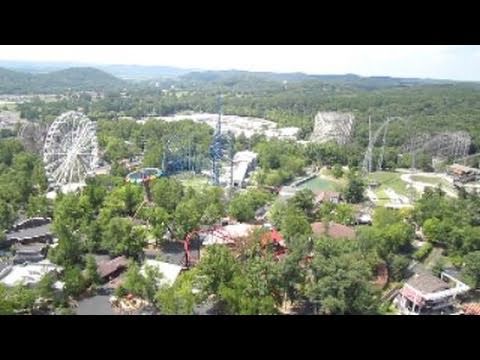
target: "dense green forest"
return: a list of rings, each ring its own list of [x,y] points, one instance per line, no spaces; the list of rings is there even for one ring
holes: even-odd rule
[[[403,119],[391,123],[386,141],[386,162],[398,161],[391,158],[396,151],[414,136],[449,131],[466,130],[473,138],[472,152],[476,152],[480,143],[480,131],[476,125],[480,110],[480,90],[476,83],[429,83],[404,80],[409,86],[399,80],[379,78],[374,81],[370,78],[363,79],[355,76],[346,76],[342,79],[301,75],[281,75],[269,76],[255,73],[241,72],[225,73],[208,72],[188,74],[175,80],[159,81],[159,87],[152,86],[146,81],[142,85],[129,83],[128,92],[106,91],[103,98],[92,102],[87,95],[77,95],[61,101],[45,103],[38,101],[21,104],[19,108],[23,116],[31,120],[52,119],[67,109],[82,108],[93,119],[113,119],[123,116],[141,118],[151,114],[167,115],[186,110],[209,112],[217,112],[217,96],[223,94],[224,114],[262,117],[276,122],[281,126],[296,126],[302,128],[301,137],[308,139],[313,129],[315,114],[320,111],[352,112],[356,117],[352,147],[365,147],[368,140],[368,116],[371,116],[374,130],[390,116],[399,116]],[[368,87],[358,86],[363,81],[370,81]],[[287,84],[279,79],[292,78]]]

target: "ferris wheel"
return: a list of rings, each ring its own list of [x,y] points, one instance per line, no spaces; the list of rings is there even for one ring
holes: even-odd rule
[[[43,158],[45,165],[45,171],[50,183],[54,185],[63,185],[82,182],[86,176],[91,175],[98,164],[98,145],[96,135],[96,124],[82,113],[73,111],[69,111],[61,115],[51,124],[46,137],[44,148]]]

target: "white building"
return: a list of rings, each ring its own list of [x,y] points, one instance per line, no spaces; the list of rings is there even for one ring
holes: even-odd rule
[[[448,309],[453,307],[457,296],[467,292],[471,289],[456,277],[446,271],[442,272],[440,279],[427,271],[422,270],[420,266],[421,271],[417,271],[413,276],[409,278],[395,299],[394,304],[399,310],[401,314],[406,315],[433,314],[440,314],[448,311]]]
[[[243,188],[246,186],[246,182],[248,174],[253,170],[254,170],[257,164],[257,154],[253,152],[249,151],[240,151],[235,154],[233,160],[233,169],[230,168],[231,164],[228,163],[223,166],[222,175],[220,180],[221,184],[229,186],[230,184],[230,175],[232,170],[232,179],[234,187]]]
[[[249,151],[242,151],[236,153],[233,160],[233,187],[244,187],[246,177],[250,171],[251,171],[256,167],[257,161],[257,154],[253,152]]]

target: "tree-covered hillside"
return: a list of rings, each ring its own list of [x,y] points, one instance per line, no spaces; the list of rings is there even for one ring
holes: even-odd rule
[[[33,74],[14,71],[0,68],[0,94],[35,94],[60,93],[72,90],[77,91],[83,90],[102,91],[106,90],[119,89],[126,85],[123,81],[103,71],[93,68],[84,67],[84,68],[79,67],[56,71],[44,74]]]
[[[277,122],[281,126],[296,126],[301,128],[301,138],[308,139],[313,130],[315,115],[320,111],[352,112],[356,118],[353,140],[350,145],[355,149],[365,149],[368,141],[368,117],[371,116],[374,131],[390,116],[400,116],[403,120],[391,122],[386,140],[386,162],[396,162],[396,157],[402,146],[415,136],[423,134],[430,136],[435,133],[446,131],[467,131],[474,141],[470,152],[476,152],[480,144],[480,128],[476,125],[480,114],[480,89],[478,83],[443,82],[439,80],[399,79],[386,77],[364,78],[354,75],[343,75],[313,76],[302,74],[282,74],[224,71],[218,72],[194,72],[175,79],[138,83],[125,82],[128,92],[120,92],[118,88],[109,88],[104,97],[93,102],[83,97],[49,103],[35,101],[20,105],[19,109],[26,118],[33,120],[42,118],[50,121],[64,111],[80,107],[94,119],[110,119],[126,116],[141,118],[152,114],[162,116],[182,111],[217,112],[217,95],[223,95],[223,110],[225,114],[261,117]],[[92,75],[85,78],[68,76],[68,70],[39,76],[54,76],[58,79],[49,83],[58,88],[67,86],[67,81],[61,82],[58,78],[69,79],[80,88],[92,84],[99,84]],[[5,78],[10,79],[13,73],[7,72]],[[108,75],[98,72],[109,79]]]

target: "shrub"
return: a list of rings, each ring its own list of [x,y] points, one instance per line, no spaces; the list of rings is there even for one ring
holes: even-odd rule
[[[418,261],[421,261],[425,259],[433,249],[433,245],[431,243],[427,243],[419,249],[413,254],[413,258]]]

